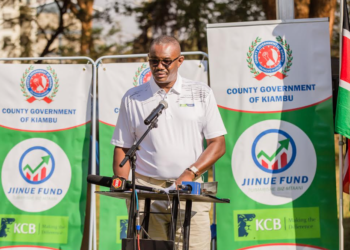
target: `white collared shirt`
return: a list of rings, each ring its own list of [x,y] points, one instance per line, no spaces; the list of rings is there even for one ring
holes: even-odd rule
[[[141,149],[137,151],[136,173],[158,179],[175,179],[179,177],[184,170],[192,165],[199,157],[203,151],[203,139],[210,139],[226,134],[226,130],[223,123],[211,88],[203,83],[191,81],[178,75],[177,80],[172,88],[167,93],[157,85],[152,77],[150,81],[140,86],[128,90],[122,99],[119,115],[111,143],[119,147],[129,148],[141,137],[148,127],[144,124],[144,120],[158,105],[160,101],[164,99],[169,105],[158,118],[158,127],[151,130],[140,145]]]

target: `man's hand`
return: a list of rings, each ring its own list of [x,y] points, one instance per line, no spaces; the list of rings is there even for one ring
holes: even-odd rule
[[[128,160],[122,169],[119,165],[124,158],[126,153],[128,150],[128,148],[121,148],[116,146],[114,150],[113,167],[113,171],[115,176],[124,177],[122,178],[128,179],[129,174],[130,170],[130,165]]]
[[[198,176],[202,174],[212,166],[225,152],[225,140],[224,136],[221,136],[210,139],[207,139],[207,147],[195,163],[190,166],[195,166],[199,171],[197,174]],[[194,173],[192,171],[186,170],[179,176],[179,178],[175,181],[176,187],[183,182],[181,181],[194,181],[195,177]]]
[[[188,170],[185,170],[179,177],[175,182],[176,188],[177,190],[178,185],[179,185],[184,181],[189,181],[189,182],[193,181],[195,177],[194,173]]]

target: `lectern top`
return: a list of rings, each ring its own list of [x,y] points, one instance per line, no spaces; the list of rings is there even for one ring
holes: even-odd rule
[[[201,195],[185,194],[181,194],[180,192],[179,197],[180,195],[180,201],[192,200],[194,202],[201,202],[222,203],[230,203],[230,199],[221,199],[214,196],[208,195]],[[174,197],[172,196],[177,196],[177,192],[176,194],[167,194],[169,195],[156,193],[146,192],[138,192],[138,199],[140,200],[144,200],[148,198],[152,200],[166,200],[171,199]],[[96,191],[95,193],[116,198],[125,199],[130,199],[131,195],[131,191],[123,192],[118,192],[100,191]]]

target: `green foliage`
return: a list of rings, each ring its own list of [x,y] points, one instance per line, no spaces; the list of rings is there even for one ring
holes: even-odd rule
[[[250,70],[250,72],[254,74],[254,77],[256,77],[260,72],[256,70],[252,61],[252,58],[254,49],[259,42],[261,42],[261,38],[257,37],[256,38],[251,44],[249,47],[249,52],[247,53],[247,57],[248,67]]]
[[[53,77],[54,83],[53,90],[51,94],[48,98],[52,100],[56,95],[57,91],[58,93],[59,84],[59,80],[57,76],[57,74],[54,69],[50,66],[49,67],[48,65],[47,70],[49,70]]]
[[[27,76],[34,68],[33,64],[32,66],[31,64],[28,69],[26,69],[22,76],[20,81],[21,81],[20,85],[22,93],[23,93],[23,97],[24,95],[27,99],[31,97],[27,92],[25,86],[25,80]]]
[[[142,71],[146,68],[147,68],[148,65],[145,63],[143,63],[138,69],[135,73],[135,76],[133,78],[133,84],[135,87],[138,86],[138,79]]]
[[[284,39],[280,36],[279,36],[275,38],[277,39],[276,40],[283,46],[286,51],[287,55],[287,60],[286,64],[282,70],[282,74],[286,76],[287,76],[287,72],[289,72],[292,65],[293,56],[292,55],[292,50],[290,48],[289,44],[287,44],[286,40],[282,40]]]

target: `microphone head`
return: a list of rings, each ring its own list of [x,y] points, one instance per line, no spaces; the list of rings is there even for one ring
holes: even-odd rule
[[[168,103],[164,100],[162,100],[158,103],[161,104],[165,107],[163,108],[166,109],[168,108]]]
[[[110,187],[112,182],[112,178],[110,177],[95,175],[88,175],[87,180],[87,182],[93,184],[106,187]]]

